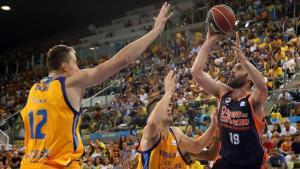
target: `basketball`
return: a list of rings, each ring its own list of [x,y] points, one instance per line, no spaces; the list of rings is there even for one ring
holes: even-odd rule
[[[276,5],[268,0],[172,0],[168,3],[164,0],[148,0],[68,1],[12,1],[5,0],[0,2],[0,20],[4,26],[0,26],[0,156],[0,169],[53,169],[57,168],[74,169],[91,168],[122,169],[250,169],[285,168],[292,165],[295,169],[300,169],[300,161],[288,158],[280,159],[290,153],[300,155],[300,49],[300,3],[291,3],[287,0],[277,0]]]
[[[216,5],[209,10],[206,21],[208,25],[210,30],[215,33],[221,34],[221,33],[225,34],[230,32],[234,29],[236,21],[236,17],[233,11],[229,6],[223,5]]]

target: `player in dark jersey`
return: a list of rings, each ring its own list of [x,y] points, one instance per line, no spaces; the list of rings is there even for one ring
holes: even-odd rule
[[[247,59],[240,47],[239,36],[236,32],[236,42],[232,41],[232,48],[239,62],[232,68],[231,74],[227,84],[225,84],[215,80],[206,73],[203,70],[207,61],[208,56],[214,45],[225,37],[225,35],[216,35],[208,31],[206,40],[200,50],[192,68],[193,77],[202,88],[211,94],[217,97],[219,102],[218,115],[218,124],[220,131],[221,147],[220,154],[221,158],[217,160],[213,168],[214,169],[258,169],[262,167],[264,159],[264,152],[260,140],[261,131],[264,125],[264,103],[267,97],[267,87],[261,74]],[[252,92],[251,90],[252,84],[254,84],[255,88]]]

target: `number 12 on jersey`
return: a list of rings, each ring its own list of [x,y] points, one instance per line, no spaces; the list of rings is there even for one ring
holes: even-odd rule
[[[230,138],[230,142],[235,145],[238,145],[240,142],[239,135],[235,133],[229,133]]]
[[[35,127],[34,124],[34,119],[35,121],[34,117],[35,117],[33,113],[33,111],[32,111],[28,113],[29,117],[30,127],[30,135],[31,139],[43,139],[45,138],[45,134],[41,132],[42,127],[46,124],[47,120],[47,111],[43,109],[42,110],[38,110],[36,114],[36,116],[41,116],[42,118],[42,119]]]

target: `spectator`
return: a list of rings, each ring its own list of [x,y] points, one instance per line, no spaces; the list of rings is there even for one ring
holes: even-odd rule
[[[105,144],[101,142],[100,141],[99,148],[100,146],[101,156],[99,157],[103,158],[107,155],[106,148]],[[110,155],[110,154],[109,153],[109,155]],[[109,156],[108,155],[108,157],[109,157]]]
[[[80,168],[81,169],[87,168],[87,164],[85,163],[83,163],[83,159],[81,158],[79,158],[78,161]]]
[[[271,138],[272,143],[276,146],[274,147],[280,147],[282,142],[281,136],[280,135],[276,133],[277,134],[273,134]]]
[[[290,93],[285,90],[280,94],[279,93],[278,101],[279,107],[279,111],[283,117],[287,117],[290,116],[290,112],[291,112],[289,108],[289,103],[292,103],[290,102],[294,99],[293,98]]]
[[[88,159],[87,164],[84,169],[95,169],[95,167],[94,167],[92,159]]]
[[[7,151],[1,151],[0,154],[0,162],[1,162],[5,165],[6,165],[7,155]]]
[[[131,150],[130,161],[135,161],[136,160],[137,162],[138,153],[136,148],[138,145],[138,143],[134,143],[136,144],[132,144],[130,147]]]
[[[296,68],[296,62],[290,51],[289,51],[285,54],[287,55],[288,61],[285,61],[283,65],[283,69],[286,73],[287,71],[287,74],[289,78],[293,75],[295,74]]]
[[[127,142],[123,142],[123,144],[121,152],[121,157],[122,161],[126,160],[126,159],[130,158],[131,154],[131,151],[127,145]]]
[[[273,124],[272,135],[274,134],[278,134],[281,135],[282,131],[281,127],[278,123],[274,123],[276,124]]]
[[[275,167],[279,169],[286,169],[286,161],[284,156],[280,154],[280,153],[277,147],[274,147],[273,150],[272,150],[270,155],[271,155],[268,160],[268,168]]]
[[[98,156],[94,159],[94,165],[95,169],[101,169],[101,158],[102,157]]]
[[[268,140],[270,140],[272,136],[272,135],[271,131],[269,131],[267,123],[265,125],[263,134],[265,134],[266,135]]]
[[[113,159],[116,158],[116,157],[121,159],[121,155],[120,150],[118,144],[118,142],[114,142],[113,147],[113,151],[112,149],[113,155],[112,153]]]
[[[100,146],[96,145],[95,150],[96,151],[92,154],[91,155],[91,159],[93,160],[97,157],[101,157],[102,153]]]
[[[148,104],[149,100],[148,102],[148,94],[144,92],[146,91],[143,89],[142,88],[140,95],[139,94],[140,99],[144,104]]]
[[[193,132],[192,128],[193,127],[189,126],[186,131],[186,135],[191,138],[195,138],[194,137],[193,135],[194,135]]]
[[[127,142],[127,138],[125,136],[121,136],[119,140],[119,149],[122,150],[123,150],[123,143],[126,142]]]
[[[281,94],[279,94],[278,99],[279,100],[285,100],[292,101],[294,99],[290,93],[288,92],[286,91],[288,90],[283,90]]]
[[[282,137],[284,137],[283,140],[284,140],[280,147],[281,154],[282,153],[286,155],[291,154],[292,146],[292,138],[290,134],[285,135]]]
[[[285,128],[283,128],[282,133],[282,135],[288,135],[286,134],[294,135],[296,132],[297,131],[295,127],[291,126],[291,124],[289,120],[285,120],[284,123]]]
[[[202,129],[198,127],[196,127],[196,131],[194,137],[194,139],[196,139],[202,135],[203,133]]]
[[[110,159],[111,159],[112,155],[112,149],[110,145],[111,144],[106,144],[105,147],[105,155],[101,157],[104,157],[102,158],[106,157]]]
[[[296,134],[294,137],[294,140],[292,144],[292,150],[293,154],[297,155],[298,157],[300,154],[300,134]]]
[[[13,162],[12,161],[12,157],[13,159],[14,155],[12,151],[8,151],[7,155],[6,166],[10,166],[8,167],[12,166]]]
[[[115,158],[114,160],[113,169],[122,169],[122,167],[121,162],[119,158]]]
[[[10,166],[14,169],[16,169],[20,168],[21,158],[19,155],[18,151],[14,151],[13,154],[13,156],[11,160],[12,160],[12,165]]]
[[[103,166],[102,164],[100,168],[103,169],[113,169],[113,165],[111,164],[110,163],[110,162],[108,158],[104,158],[103,162]]]
[[[282,85],[282,82],[281,81],[283,77],[283,73],[282,68],[278,66],[278,63],[274,63],[272,67],[273,68],[269,70],[267,75],[269,78],[268,86],[272,88],[278,88],[281,83]]]
[[[92,144],[88,145],[88,147],[86,149],[85,153],[84,154],[83,161],[86,162],[90,159],[91,154],[95,153],[94,152],[94,148],[95,149],[93,144]]]
[[[297,121],[296,123],[296,127],[297,133],[300,133],[300,121]]]
[[[130,135],[127,141],[129,147],[130,146],[134,144],[136,140],[135,136],[131,135]]]
[[[272,151],[275,146],[274,143],[270,140],[268,138],[266,134],[264,134],[264,136],[263,134],[261,138],[262,142],[261,140],[263,146],[267,151],[268,155],[271,151],[271,149]]]

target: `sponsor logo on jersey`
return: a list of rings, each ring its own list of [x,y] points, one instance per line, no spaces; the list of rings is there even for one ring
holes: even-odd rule
[[[171,143],[174,147],[175,146],[177,145],[176,140],[172,140]]]
[[[245,101],[242,101],[240,104],[241,107],[245,107]]]
[[[228,98],[225,98],[225,103],[227,103],[227,104],[231,102],[231,98],[230,97],[226,97]]]
[[[220,121],[222,126],[233,129],[234,128],[235,130],[239,128],[241,130],[248,130],[249,128],[249,123],[248,114],[241,111],[232,111],[229,109],[224,105],[223,105],[221,109]]]

